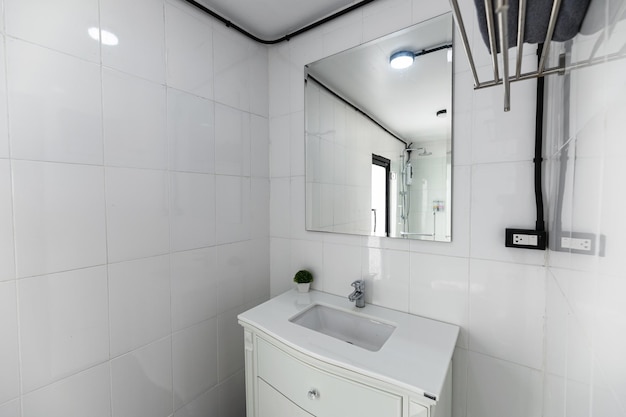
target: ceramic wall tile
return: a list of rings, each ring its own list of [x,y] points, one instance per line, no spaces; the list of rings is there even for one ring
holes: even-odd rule
[[[107,280],[105,267],[97,267],[19,280],[19,293],[21,369],[23,392],[28,392],[108,360],[109,348],[109,324],[107,300]]]
[[[624,366],[620,365],[622,361],[620,354],[626,348],[626,337],[622,331],[626,327],[623,318],[624,309],[621,297],[626,286],[621,275],[610,276],[602,275],[599,279],[599,288],[597,301],[598,307],[594,327],[594,340],[593,351],[597,358],[593,369],[601,374],[601,379],[596,378],[597,391],[605,391],[612,403],[618,403],[626,394],[626,385],[624,381]]]
[[[454,324],[461,328],[457,346],[468,348],[469,322],[469,259],[428,255],[414,253],[410,254],[410,313]]]
[[[472,260],[470,264],[470,294],[469,323],[470,335],[469,346],[471,350],[536,369],[542,369],[543,355],[546,273],[545,268],[479,260]]]
[[[248,67],[250,60],[249,52],[252,48],[248,39],[236,32],[220,26],[216,28],[213,36],[215,37],[214,50],[215,64],[214,68],[215,86],[215,101],[245,111],[250,111],[250,84],[251,73]]]
[[[291,184],[289,178],[281,178],[279,179],[272,179],[270,185],[270,211],[271,215],[270,222],[270,235],[273,237],[290,237],[290,212],[291,198],[290,200]]]
[[[405,312],[409,312],[410,262],[409,252],[370,248],[364,248],[361,256],[362,268],[362,275],[366,282],[366,302],[386,307]]]
[[[322,36],[322,54],[325,56],[330,56],[336,53],[349,49],[355,45],[359,45],[362,41],[363,27],[362,17],[361,13],[352,13],[343,16],[339,19],[327,23],[324,27],[324,33]]]
[[[502,96],[502,89],[495,88],[478,90],[473,92],[473,98],[472,157],[472,163],[484,163],[514,161],[530,161],[534,157],[536,109],[536,90],[522,83],[513,83],[511,87],[511,95],[515,97],[514,104],[509,112],[503,112],[500,103]],[[528,57],[528,62],[534,59],[536,63],[536,58]],[[515,129],[507,128],[515,125]]]
[[[219,387],[216,387],[204,393],[177,410],[174,414],[174,417],[200,417],[218,415],[218,395]]]
[[[0,405],[0,417],[21,417],[21,400],[17,399]]]
[[[0,281],[15,279],[15,262],[14,245],[12,192],[10,162],[7,160],[0,160]]]
[[[220,244],[236,242],[249,239],[250,235],[250,178],[217,175],[216,178],[216,185],[217,195],[221,197],[216,201],[216,223],[217,243]]]
[[[534,228],[536,216],[533,175],[533,166],[531,162],[511,163],[474,165],[472,169],[471,198],[471,256],[475,258],[490,259],[504,261],[539,265],[544,264],[545,252],[538,250],[523,250],[504,247],[504,228]]]
[[[280,44],[269,50],[268,54],[269,60],[269,110],[270,120],[274,117],[284,115],[290,113],[290,84],[284,81],[289,79],[289,45],[280,45]]]
[[[272,178],[289,176],[291,172],[291,159],[290,148],[292,139],[290,135],[289,125],[290,121],[290,115],[271,118],[269,127],[270,131],[270,175]],[[303,135],[299,135],[292,141],[298,140]]]
[[[114,357],[150,343],[169,334],[171,330],[169,256],[161,256],[109,265],[109,300],[111,339],[111,356]]]
[[[250,305],[250,303],[259,303],[270,299],[270,251],[269,238],[265,237],[263,238],[253,239],[248,242],[248,250],[250,255],[250,259],[247,263],[247,279],[244,286],[243,292],[245,305]]]
[[[14,37],[74,55],[93,62],[100,63],[100,45],[97,37],[93,39],[90,31],[97,31],[99,27],[99,13],[97,0],[64,0],[59,3],[33,1],[5,0],[4,4],[6,20],[6,33]]]
[[[250,212],[251,226],[251,238],[261,238],[269,236],[270,200],[270,182],[268,178],[253,178],[251,180]]]
[[[166,3],[165,7],[167,60],[167,85],[206,98],[213,98],[213,79],[214,61],[212,20],[207,19],[197,11],[178,3]]]
[[[513,417],[525,417],[532,416],[537,417],[541,415],[542,375],[539,371],[472,352],[469,352],[468,365],[468,382],[467,417],[496,417],[505,415]]]
[[[215,105],[215,153],[216,173],[223,175],[235,175],[250,176],[251,147],[250,114],[230,107],[219,104]]]
[[[37,160],[93,164],[103,164],[102,146],[101,87],[100,69],[97,65],[60,53],[18,40],[10,39],[7,43],[7,63],[9,119],[11,143],[11,156],[15,158]],[[33,118],[37,119],[38,123],[33,123]]]
[[[0,101],[0,158],[7,158],[10,156],[9,149],[8,123],[7,118],[7,87],[6,80],[5,49],[5,40],[4,36],[0,35],[0,63],[4,64],[0,68],[0,97],[4,97]],[[0,19],[2,18],[1,11],[0,13]]]
[[[79,417],[87,415],[97,417],[109,417],[111,413],[110,390],[110,372],[108,364],[103,364],[89,369],[81,373],[72,376],[24,396],[23,403],[23,417],[38,417],[44,415],[51,417]]]
[[[18,338],[18,327],[16,286],[15,282],[9,282],[5,283],[0,283],[0,334],[2,334],[0,341],[0,368],[4,370],[0,375],[0,404],[18,397],[20,393],[20,378],[19,361]]]
[[[218,315],[218,337],[219,345],[218,350],[219,354],[218,359],[218,369],[219,381],[222,384],[234,375],[243,372],[244,366],[244,347],[243,338],[244,332],[242,327],[238,324],[237,315],[245,311],[248,308],[240,307]]]
[[[253,43],[250,47],[249,52],[248,67],[250,84],[249,88],[250,102],[250,113],[267,118],[269,113],[269,86],[268,81],[269,77],[268,52],[268,48],[264,45],[257,44]]]
[[[453,356],[452,367],[452,415],[456,417],[463,417],[467,415],[468,374],[468,359],[469,353],[467,350],[457,347],[454,352]]]
[[[216,248],[205,248],[196,250],[172,253],[171,258],[171,283],[172,327],[176,331],[216,316],[218,299],[217,284],[218,275],[217,270]]]
[[[14,205],[17,275],[21,277],[45,274],[78,268],[104,264],[106,260],[105,219],[103,186],[104,176],[103,167],[22,161],[13,161]]]
[[[290,224],[289,231],[291,238],[302,239],[310,238],[308,232],[306,231],[305,208],[305,179],[304,175],[299,177],[291,177],[290,186],[290,191],[289,195],[290,199],[290,214],[289,218]]]
[[[108,256],[109,262],[116,262],[167,253],[169,249],[169,218],[168,177],[166,171],[159,171],[118,168],[106,168],[106,177],[107,224]]]
[[[357,246],[342,245],[338,244],[325,243],[323,247],[323,291],[338,295],[348,295],[353,289],[350,284],[355,280],[362,278],[361,263],[361,248]]]
[[[106,68],[103,71],[103,102],[105,157],[105,165],[138,168],[166,169],[168,164],[166,129],[166,87]]]
[[[218,286],[218,312],[223,313],[244,304],[245,300],[245,289],[251,273],[249,265],[250,261],[250,252],[251,246],[250,241],[244,241],[231,244],[217,246],[217,266],[216,271]]]
[[[187,250],[210,246],[215,244],[216,227],[215,222],[215,202],[216,198],[215,187],[215,176],[206,174],[184,173],[178,173],[172,172],[170,176],[170,196],[171,248],[175,251]]]
[[[412,7],[413,17],[412,21],[415,23],[419,23],[437,16],[450,11],[450,6],[448,2],[442,1],[437,1],[426,3],[421,2],[418,0],[412,0]]]
[[[305,143],[304,139],[305,125],[305,114],[303,110],[290,114],[289,124],[290,123],[289,133],[291,140],[289,147],[290,175],[293,176],[305,176],[305,167],[306,163],[305,156]]]
[[[214,103],[209,100],[180,91],[168,88],[167,93],[167,116],[169,151],[169,166],[171,170],[205,173],[215,173],[215,126]]]
[[[246,403],[240,399],[245,398],[245,376],[242,370],[223,382],[219,387],[219,395],[218,415],[222,417],[236,417],[244,415],[246,412]]]
[[[363,9],[363,42],[367,42],[411,25],[413,17],[412,12],[413,9],[411,0],[400,0],[393,2],[386,2],[377,4]]]
[[[133,7],[129,7],[125,0],[101,0],[100,8],[101,29],[113,33],[119,40],[117,45],[102,46],[102,62],[105,66],[114,68],[161,84],[165,83],[165,41],[164,18],[164,5],[162,1],[140,0],[133,2]]]
[[[146,415],[157,417],[167,417],[173,414],[172,363],[172,342],[170,337],[162,340],[111,361],[111,404],[113,417]]]
[[[276,238],[272,237],[270,240],[270,288],[272,297],[276,296],[294,287],[292,280],[294,272],[290,272],[294,269],[290,266],[290,259],[284,255],[290,251],[291,240],[283,238]],[[322,274],[316,274],[316,289],[322,289],[321,282],[322,278]]]
[[[172,340],[172,352],[173,358],[172,365],[175,408],[178,408],[184,404],[189,402],[216,385],[218,381],[218,342],[217,318],[214,318],[174,334]]]
[[[269,134],[269,122],[267,118],[255,115],[250,115],[251,131],[251,175],[254,177],[269,177],[269,170],[270,147]]]

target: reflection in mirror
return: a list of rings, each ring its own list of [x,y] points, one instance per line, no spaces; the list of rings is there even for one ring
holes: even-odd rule
[[[452,84],[452,17],[449,13],[310,64],[306,66],[306,230],[413,239],[451,241]],[[391,58],[404,59],[404,67]]]

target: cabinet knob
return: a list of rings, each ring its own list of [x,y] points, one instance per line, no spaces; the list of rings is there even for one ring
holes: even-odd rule
[[[319,392],[315,389],[313,388],[308,391],[307,395],[310,400],[315,400],[319,398]]]

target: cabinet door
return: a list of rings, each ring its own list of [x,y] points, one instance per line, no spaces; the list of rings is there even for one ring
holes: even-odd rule
[[[261,379],[258,377],[258,392],[259,396],[258,411],[258,417],[315,417],[300,408]]]
[[[293,357],[272,344],[260,339],[257,343],[258,356],[257,375],[302,409],[318,417],[351,417],[355,416],[368,417],[400,417],[402,413],[402,396],[384,391],[313,367]]]
[[[410,402],[409,403],[409,417],[428,417],[428,409],[425,407],[412,401]]]

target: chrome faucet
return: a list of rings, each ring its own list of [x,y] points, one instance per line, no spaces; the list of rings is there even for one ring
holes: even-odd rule
[[[354,281],[351,285],[356,289],[347,297],[351,301],[356,301],[355,306],[359,308],[365,307],[365,296],[364,292],[365,288],[365,281],[363,279]]]

